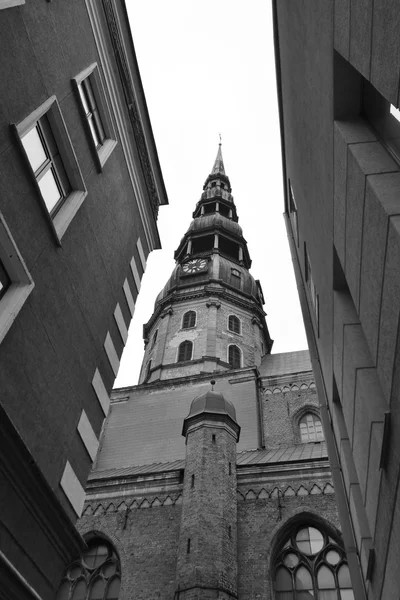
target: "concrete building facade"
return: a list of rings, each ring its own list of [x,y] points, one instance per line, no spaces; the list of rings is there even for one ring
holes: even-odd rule
[[[109,410],[109,395],[115,379],[149,251],[160,246],[156,222],[159,205],[167,200],[123,0],[51,2],[40,0],[0,1],[1,96],[0,111],[0,543],[0,598],[53,599],[65,567],[86,545],[74,526],[84,504],[84,487],[96,453],[103,421]]]
[[[259,599],[291,600],[308,597],[350,600],[354,598],[336,506],[336,497],[326,450],[315,383],[308,351],[271,355],[272,344],[263,309],[264,299],[260,283],[254,280],[249,270],[251,261],[238,219],[220,147],[191,223],[176,252],[176,268],[156,300],[153,316],[143,328],[146,347],[139,385],[114,390],[95,465],[89,477],[85,505],[78,527],[91,549],[89,556],[77,557],[65,573],[59,592],[59,600],[74,600],[78,585],[86,586],[88,600],[97,577],[103,578],[103,598],[113,598],[104,574],[116,555],[119,559],[113,577],[121,599]],[[102,556],[94,566],[90,560],[95,553]]]
[[[285,200],[285,217],[315,376],[342,527],[356,598],[382,599],[399,598],[400,574],[396,566],[399,553],[399,422],[399,252],[400,177],[398,144],[400,125],[398,118],[400,46],[398,35],[400,12],[397,3],[382,1],[273,2],[278,93],[280,111]]]

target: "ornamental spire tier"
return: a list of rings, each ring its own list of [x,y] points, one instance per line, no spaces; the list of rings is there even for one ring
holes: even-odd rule
[[[212,171],[205,181],[202,194],[193,213],[193,220],[175,252],[176,265],[167,283],[156,299],[154,313],[144,328],[145,352],[139,383],[144,383],[260,365],[263,354],[270,353],[273,342],[270,337],[263,308],[264,300],[260,282],[250,275],[251,260],[246,241],[240,226],[229,180],[225,172],[220,143]]]

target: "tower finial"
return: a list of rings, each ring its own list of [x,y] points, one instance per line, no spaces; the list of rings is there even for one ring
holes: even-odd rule
[[[220,139],[217,156],[211,173],[213,175],[217,174],[221,174],[225,175],[224,165],[222,156],[222,152],[221,148],[222,140],[221,134],[219,134]]]
[[[212,387],[212,391],[214,390],[214,386],[216,383],[216,382],[213,378],[210,382],[210,383]]]

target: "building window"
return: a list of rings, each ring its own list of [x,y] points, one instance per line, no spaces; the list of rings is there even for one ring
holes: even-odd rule
[[[158,328],[154,333],[152,340],[151,347],[151,349],[153,349],[157,341],[158,333]]]
[[[343,548],[323,531],[312,526],[301,525],[292,531],[291,535],[286,539],[275,563],[274,578],[275,600],[296,600],[312,598],[316,600],[354,600],[349,570]]]
[[[98,70],[97,63],[94,63],[73,79],[82,112],[85,119],[88,135],[94,150],[98,167],[100,171],[116,145],[116,137],[106,99],[105,93]]]
[[[178,352],[178,357],[177,362],[179,362],[190,361],[192,358],[193,344],[191,341],[187,340],[180,344]]]
[[[145,380],[147,381],[149,379],[151,372],[152,365],[152,361],[150,360],[147,365],[146,371],[146,375]]]
[[[182,325],[182,329],[187,329],[195,327],[196,323],[196,312],[194,311],[187,311],[183,316]]]
[[[241,287],[241,275],[239,270],[235,269],[231,269],[231,271],[230,284],[234,287],[238,288],[239,290]]]
[[[116,553],[112,546],[104,540],[97,539],[88,543],[88,550],[84,553],[82,557],[74,561],[68,568],[65,573],[58,590],[56,600],[118,600],[121,575],[120,562]]]
[[[38,120],[33,128],[21,137],[21,141],[33,171],[43,199],[47,209],[51,216],[54,216],[71,191],[71,186],[62,161],[59,150],[54,138],[47,115],[45,115]]]
[[[56,97],[52,96],[23,121],[15,126],[16,131],[29,164],[40,197],[42,201],[56,237],[59,242],[87,194],[86,189],[79,166]]]
[[[34,287],[34,284],[3,217],[0,212],[0,342],[5,336]]]
[[[228,320],[228,330],[237,334],[241,334],[241,324],[240,320],[237,316],[233,315],[229,315]]]
[[[317,335],[319,335],[319,297],[317,293],[315,284],[313,278],[311,266],[309,256],[305,245],[305,274],[307,286],[309,291],[309,295],[311,300],[311,306],[317,328]]]
[[[17,6],[25,4],[25,0],[0,0],[0,10],[7,8],[11,8]]]
[[[241,366],[241,351],[239,347],[235,345],[229,345],[228,350],[228,361],[231,367],[234,368],[240,368]]]
[[[289,211],[294,237],[298,246],[299,243],[298,226],[298,222],[297,207],[293,190],[290,180],[288,181],[289,193]]]
[[[319,417],[312,413],[308,413],[303,416],[299,422],[300,437],[301,443],[320,441],[324,440],[324,436],[321,421]]]

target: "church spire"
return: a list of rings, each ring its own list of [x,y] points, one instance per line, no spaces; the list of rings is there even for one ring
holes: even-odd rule
[[[212,174],[221,174],[225,175],[224,162],[223,164],[222,152],[221,145],[222,147],[222,143],[220,140],[217,156],[215,160],[214,165],[212,170]]]

